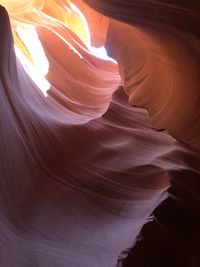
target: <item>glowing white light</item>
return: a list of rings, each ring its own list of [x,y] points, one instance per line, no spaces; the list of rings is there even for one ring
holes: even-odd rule
[[[107,52],[105,48],[106,47],[102,47],[104,46],[97,48],[92,46],[91,45],[90,50],[96,57],[106,60],[111,61],[116,64],[118,63],[113,59],[111,58],[107,55]]]
[[[44,95],[45,96],[47,97],[47,92],[50,88],[50,84],[43,75],[39,72],[37,68],[32,65],[21,51],[15,44],[15,50],[16,54],[25,70],[38,87]]]
[[[47,92],[50,88],[50,84],[44,76],[47,75],[49,68],[49,63],[46,57],[41,43],[39,39],[36,31],[34,27],[28,26],[30,27],[17,27],[17,32],[20,38],[26,47],[34,63],[35,64],[31,64],[24,54],[23,54],[17,46],[15,46],[16,55],[17,55],[24,68],[29,75],[42,92],[45,96],[47,96]]]
[[[29,52],[33,61],[35,65],[41,73],[41,74],[45,75],[48,73],[49,67],[49,63],[45,55],[45,53],[41,43],[38,36],[37,32],[33,26],[28,26],[24,27],[17,27],[17,33]]]
[[[49,63],[37,33],[34,26],[27,25],[18,27],[17,28],[17,33],[25,46],[32,60],[33,64],[29,61],[20,49],[16,45],[15,48],[16,54],[20,60],[24,68],[29,75],[45,96],[47,96],[47,92],[50,88],[50,84],[44,76],[48,74],[49,68]],[[75,12],[81,19],[84,25],[86,33],[87,39],[87,46],[89,51],[95,56],[101,59],[111,61],[116,64],[117,62],[108,56],[105,47],[100,47],[98,48],[91,46],[91,38],[89,29],[88,24],[85,17],[82,13],[74,4],[69,1],[70,6],[71,10],[67,7],[66,11]],[[63,38],[60,34],[55,32],[56,35],[72,50],[82,59],[82,56],[77,49],[72,46],[68,41]],[[34,10],[32,11],[36,12],[40,15],[40,11]],[[54,20],[53,18],[49,17],[49,19]]]
[[[86,30],[87,37],[88,41],[88,43],[87,45],[90,52],[97,57],[106,60],[111,61],[116,64],[118,63],[113,59],[108,56],[105,47],[102,46],[102,47],[97,48],[93,46],[91,46],[91,37],[88,24],[86,19],[82,12],[78,9],[78,7],[74,5],[74,4],[69,1],[70,6],[72,10],[73,11],[77,14],[78,14],[80,18],[81,18],[84,25],[84,27]]]

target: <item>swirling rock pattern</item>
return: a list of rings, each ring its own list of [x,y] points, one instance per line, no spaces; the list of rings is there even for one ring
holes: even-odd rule
[[[198,267],[200,263],[199,253],[200,221],[200,158],[198,153],[200,149],[199,62],[200,42],[199,44],[200,6],[199,1],[140,1],[68,0],[25,1],[0,1],[6,8],[0,7],[0,145],[0,241],[0,266],[7,267],[63,267],[86,267],[141,266],[149,267],[163,266]],[[13,39],[31,64],[35,63],[17,32],[18,25],[34,25],[50,66],[46,78],[50,85],[46,98],[26,72],[15,52]],[[116,60],[118,64],[98,58],[92,54],[89,48],[90,43],[96,46],[105,45],[109,54]],[[73,4],[77,6],[87,20],[91,38],[89,38],[79,13],[73,13]],[[122,251],[132,247],[123,257]]]

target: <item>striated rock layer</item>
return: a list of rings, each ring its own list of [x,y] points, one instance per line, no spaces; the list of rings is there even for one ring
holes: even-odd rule
[[[1,1],[0,16],[0,214],[0,266],[5,267],[69,267],[100,267],[129,266],[154,267],[159,266],[196,267],[200,265],[199,248],[200,226],[200,133],[200,110],[199,69],[200,43],[199,39],[200,11],[199,1],[130,1],[78,0],[70,1],[64,0],[24,1]],[[110,56],[116,60],[117,64],[110,60],[98,58],[93,52],[92,46],[100,47],[105,46]],[[31,49],[22,32],[31,33],[31,43],[36,37],[38,48]],[[38,83],[39,79],[49,88],[45,95],[40,91]],[[39,51],[40,44],[43,48],[38,61],[34,55],[34,50]],[[42,74],[46,63],[48,70]],[[21,58],[16,56],[16,52],[21,54]]]

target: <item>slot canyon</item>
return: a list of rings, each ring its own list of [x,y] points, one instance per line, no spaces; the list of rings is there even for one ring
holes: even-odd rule
[[[200,262],[200,0],[13,0],[0,0],[0,267],[200,267]]]

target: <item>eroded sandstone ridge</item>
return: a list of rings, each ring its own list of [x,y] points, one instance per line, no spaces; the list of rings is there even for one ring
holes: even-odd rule
[[[199,37],[200,17],[200,1],[116,0],[37,0],[9,1],[1,0],[0,15],[0,237],[0,267],[112,267],[116,266],[165,267],[200,267],[199,245],[200,231],[200,90],[200,41]],[[104,47],[114,60],[99,58],[94,52],[94,47]]]

